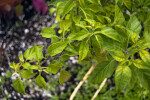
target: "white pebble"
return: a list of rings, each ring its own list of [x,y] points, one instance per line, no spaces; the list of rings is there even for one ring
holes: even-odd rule
[[[26,29],[24,31],[25,34],[29,33],[29,31],[30,30]]]

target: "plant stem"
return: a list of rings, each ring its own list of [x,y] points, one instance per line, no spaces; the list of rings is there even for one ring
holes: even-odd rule
[[[80,82],[74,90],[72,94],[71,95],[69,100],[73,100],[73,99],[78,91],[82,85],[86,80],[91,73],[94,69],[96,65],[96,63],[94,63],[89,70],[85,75],[82,80],[81,82],[80,80]]]
[[[98,94],[101,90],[105,84],[107,80],[107,78],[105,78],[102,83],[101,83],[99,87],[95,93],[91,100],[95,100],[95,98],[96,98]]]

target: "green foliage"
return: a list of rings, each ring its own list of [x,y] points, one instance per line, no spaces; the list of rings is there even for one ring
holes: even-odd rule
[[[127,66],[123,65],[119,65],[116,70],[115,75],[115,80],[117,92],[118,90],[120,92],[124,87],[128,85],[131,79],[131,69]]]
[[[62,84],[68,80],[71,76],[70,73],[62,69],[61,68],[59,79],[59,83]]]
[[[127,90],[133,83],[149,91],[150,87],[149,85],[150,83],[150,65],[149,67],[150,60],[150,56],[149,52],[150,46],[150,23],[149,10],[150,4],[149,0],[108,0],[58,0],[52,0],[49,5],[54,5],[56,8],[56,19],[58,23],[54,25],[55,27],[45,28],[41,31],[41,35],[46,38],[51,38],[51,45],[47,48],[47,52],[44,57],[42,50],[44,46],[34,46],[26,50],[25,53],[19,56],[20,63],[15,64],[13,61],[10,65],[11,68],[15,70],[15,73],[19,73],[20,77],[27,79],[37,75],[36,79],[36,83],[41,87],[46,88],[46,83],[44,79],[41,75],[43,71],[49,74],[57,74],[61,68],[59,79],[59,83],[62,84],[68,80],[71,76],[68,71],[63,70],[62,67],[66,66],[65,61],[69,59],[70,56],[74,56],[79,55],[78,63],[85,65],[91,64],[91,62],[98,63],[93,73],[91,78],[93,82],[97,83],[101,82],[104,78],[108,78],[112,76],[114,71],[115,75],[115,81],[117,93],[121,92],[123,90]],[[51,59],[52,61],[47,67],[43,66],[43,61],[47,59]],[[55,29],[56,25],[60,28],[58,37],[56,34]],[[20,87],[24,87],[23,86],[20,79],[16,81],[20,83]],[[15,89],[19,92],[24,93],[23,90],[19,90],[16,86]],[[40,72],[38,73],[34,73],[33,70]]]
[[[20,79],[16,79],[15,81],[14,79],[13,86],[16,91],[17,91],[21,93],[26,94],[25,90],[25,86],[24,88],[22,81]]]
[[[41,87],[46,89],[46,83],[44,78],[40,75],[38,75],[35,80],[37,85],[39,85]]]

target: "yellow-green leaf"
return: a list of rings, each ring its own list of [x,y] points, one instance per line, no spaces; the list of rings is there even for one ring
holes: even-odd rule
[[[121,65],[117,67],[115,74],[115,80],[116,88],[118,92],[122,92],[120,91],[125,88],[125,85],[126,87],[129,83],[131,79],[132,73],[131,74],[131,69],[127,66],[126,66]]]
[[[124,5],[129,9],[131,10],[131,0],[123,0]]]
[[[87,55],[89,50],[89,46],[88,42],[84,41],[82,42],[81,42],[79,50],[79,62],[84,59]]]
[[[55,43],[49,46],[47,50],[48,54],[47,52],[47,55],[54,56],[59,53],[60,53],[64,50],[67,45],[67,43],[65,42],[59,42]]]

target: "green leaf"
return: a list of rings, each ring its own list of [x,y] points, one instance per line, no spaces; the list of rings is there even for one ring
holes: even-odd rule
[[[72,53],[76,55],[78,55],[78,52],[73,46],[69,45],[71,46],[67,46],[65,50]]]
[[[22,81],[20,79],[16,79],[15,81],[14,79],[13,86],[16,91],[17,91],[21,93],[26,94],[25,90],[25,86],[24,88]]]
[[[66,4],[63,10],[62,18],[64,18],[64,16],[74,8],[75,4],[73,0],[69,0]]]
[[[31,65],[30,63],[26,62],[22,65],[24,68],[25,69],[34,69],[38,70],[39,68],[39,66],[37,65]]]
[[[79,52],[79,62],[84,59],[87,55],[89,50],[89,46],[88,42],[82,41],[80,45]]]
[[[29,48],[25,51],[24,56],[26,59],[26,60],[30,60],[34,58],[35,56],[35,49],[36,48],[32,47],[30,48]]]
[[[94,35],[97,42],[100,48],[102,47],[103,40],[101,36],[99,35]]]
[[[96,66],[94,70],[91,75],[91,79],[90,77],[91,82],[98,83],[100,83],[104,78],[108,78],[111,77],[111,76],[113,73],[115,65],[116,65],[115,60],[110,60],[112,61],[103,61],[96,65]]]
[[[42,50],[44,46],[34,46],[35,50],[35,56],[36,60],[40,62],[44,57],[43,56]]]
[[[121,12],[120,8],[116,5],[115,6],[115,13],[114,24],[120,24],[118,25],[124,24],[122,23],[126,20],[125,19],[122,12]]]
[[[123,0],[124,5],[129,9],[131,10],[131,0]]]
[[[22,66],[26,69],[30,68],[31,64],[27,62],[25,62]]]
[[[110,54],[115,60],[120,62],[125,60],[125,56],[123,52],[121,51],[111,51],[109,52]]]
[[[74,24],[79,24],[79,23],[81,19],[81,15],[76,15],[78,16],[73,16],[73,21],[76,23]]]
[[[150,68],[150,67],[147,66],[146,63],[145,63],[141,60],[139,59],[137,59],[133,61],[133,63],[135,66],[136,67],[140,69],[146,69]]]
[[[51,0],[49,4],[47,5],[49,6],[51,5],[55,5],[59,2],[63,2],[67,0]]]
[[[40,75],[38,75],[35,80],[36,80],[36,84],[40,86],[41,87],[46,89],[46,83],[44,78]]]
[[[99,48],[100,49],[102,47],[103,41],[102,37],[99,35],[94,35],[90,37],[92,47],[95,48]]]
[[[85,30],[82,30],[76,33],[72,32],[74,33],[69,34],[68,39],[71,40],[79,40],[79,41],[84,39],[89,36],[89,32]]]
[[[43,36],[41,37],[49,38],[58,37],[54,34],[56,34],[55,30],[52,28],[44,27],[46,28],[43,28],[40,34]]]
[[[139,54],[140,54],[140,56],[142,59],[146,64],[150,64],[150,56],[149,52],[145,50],[141,50]]]
[[[13,69],[14,69],[15,65],[15,63],[13,61],[9,66]]]
[[[102,34],[110,38],[119,42],[121,42],[121,36],[117,33],[118,32],[110,27],[106,27],[104,28],[99,32]]]
[[[65,42],[59,42],[55,43],[49,46],[47,50],[48,54],[47,52],[47,55],[54,56],[59,53],[60,53],[64,50],[67,45],[67,43]]]
[[[65,2],[59,2],[57,3],[56,12],[56,21],[60,21],[61,20],[60,17],[62,15],[64,7],[65,7]]]
[[[125,86],[127,86],[129,83],[131,79],[131,74],[132,76],[131,70],[128,66],[122,65],[121,65],[117,67],[115,74],[115,82],[117,91],[120,92],[123,88],[124,90]]]
[[[56,74],[62,66],[60,65],[62,64],[57,63],[59,62],[54,61],[50,63],[47,68],[47,71],[50,73]]]
[[[94,27],[96,22],[95,20],[91,19],[86,19],[84,20],[90,24],[90,25]]]
[[[62,69],[61,68],[59,79],[59,83],[62,84],[68,80],[71,76],[69,72]]]
[[[61,30],[66,31],[72,24],[73,23],[69,20],[64,20],[60,22],[60,26]]]
[[[145,75],[147,74],[142,70],[135,67],[133,71],[134,71],[135,75],[136,77],[137,75],[140,85],[141,85],[146,89],[150,89],[150,85],[149,87],[150,82],[149,79],[150,81],[149,77],[150,77],[149,75]]]
[[[19,60],[22,62],[24,62],[23,54],[20,54],[19,56]]]
[[[111,39],[105,36],[102,36],[103,40],[103,44],[102,47],[104,50],[111,51],[122,51],[124,47],[123,46],[121,43]],[[110,45],[111,43],[111,47]]]
[[[25,79],[28,79],[33,77],[33,75],[34,77],[36,73],[35,72],[34,74],[32,70],[22,70],[21,73],[21,77]]]
[[[133,13],[130,17],[130,19],[127,24],[127,28],[128,28],[137,33],[138,35],[141,31],[142,27],[139,20],[137,18]]]

